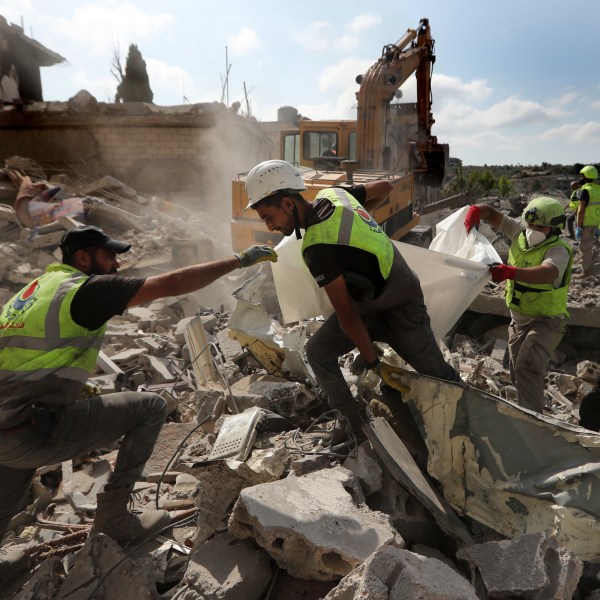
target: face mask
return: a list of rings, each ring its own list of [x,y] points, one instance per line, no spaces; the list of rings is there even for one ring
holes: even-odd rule
[[[535,230],[531,229],[527,229],[525,233],[527,241],[529,247],[533,247],[541,243],[546,240],[546,234],[542,232]]]

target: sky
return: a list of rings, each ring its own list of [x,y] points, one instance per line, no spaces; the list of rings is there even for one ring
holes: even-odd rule
[[[275,121],[279,107],[291,105],[311,119],[356,119],[356,77],[377,61],[385,45],[397,42],[408,29],[416,29],[421,18],[429,19],[436,55],[432,81],[434,133],[440,142],[450,144],[450,155],[469,165],[534,165],[544,163],[600,163],[600,2],[596,0],[424,0],[409,2],[398,0],[340,0],[292,2],[265,0],[162,0],[0,0],[0,15],[24,28],[26,34],[67,59],[63,64],[41,68],[44,100],[67,100],[84,88],[102,102],[113,101],[117,84],[110,68],[116,54],[124,66],[129,44],[136,44],[145,59],[155,104],[165,106],[214,101],[241,102],[241,109],[262,121]],[[402,87],[403,101],[415,101],[414,76]]]

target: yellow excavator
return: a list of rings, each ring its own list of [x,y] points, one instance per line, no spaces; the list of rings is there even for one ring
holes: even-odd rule
[[[448,144],[439,144],[430,131],[434,122],[431,110],[432,100],[431,77],[435,54],[428,19],[421,19],[417,29],[409,29],[396,44],[388,44],[383,49],[381,57],[365,74],[357,76],[357,121],[315,121],[302,118],[295,127],[280,130],[279,154],[271,158],[282,158],[299,167],[308,189],[302,195],[311,201],[322,188],[345,183],[362,183],[384,178],[390,180],[394,187],[389,197],[377,206],[365,206],[392,239],[401,239],[420,221],[413,209],[414,185],[441,186],[448,159]],[[244,183],[246,174],[240,174],[233,182],[231,231],[233,249],[238,251],[252,244],[278,244],[282,235],[268,230],[253,211],[243,211],[247,204]],[[400,88],[414,72],[416,76],[417,103],[392,102],[401,95]]]

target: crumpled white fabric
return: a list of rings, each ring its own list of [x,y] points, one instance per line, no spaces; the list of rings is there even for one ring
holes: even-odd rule
[[[429,247],[430,250],[443,253],[488,265],[503,262],[497,252],[487,238],[474,227],[468,235],[463,223],[470,206],[464,206],[436,225],[436,235]]]

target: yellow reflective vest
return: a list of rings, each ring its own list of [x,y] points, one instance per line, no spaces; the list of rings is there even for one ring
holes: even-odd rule
[[[341,188],[335,187],[320,191],[317,195],[315,201],[321,198],[326,198],[334,205],[334,211],[330,217],[324,221],[309,226],[306,230],[303,238],[302,255],[308,247],[318,244],[341,245],[351,246],[371,253],[377,257],[380,271],[383,278],[387,280],[391,270],[394,257],[394,251],[392,242],[382,229],[358,201],[352,195]]]
[[[94,367],[101,345],[106,325],[92,331],[78,325],[70,318],[71,303],[75,294],[88,277],[73,267],[57,263],[48,266],[44,274],[24,288],[5,304],[0,315],[0,382],[39,382],[49,376],[84,384]]]
[[[538,317],[569,316],[567,309],[568,288],[571,277],[571,271],[573,259],[572,247],[557,236],[552,236],[544,242],[531,248],[527,244],[524,230],[518,236],[510,247],[508,264],[520,268],[527,268],[541,265],[548,249],[557,246],[562,246],[568,251],[570,259],[559,287],[555,287],[553,282],[542,284],[525,283],[512,280],[506,280],[505,294],[506,304],[510,309],[526,316]]]
[[[589,200],[585,208],[585,213],[583,223],[584,227],[589,226],[600,225],[600,185],[594,182],[588,182],[581,187],[582,191],[584,189],[588,191],[589,196]]]

